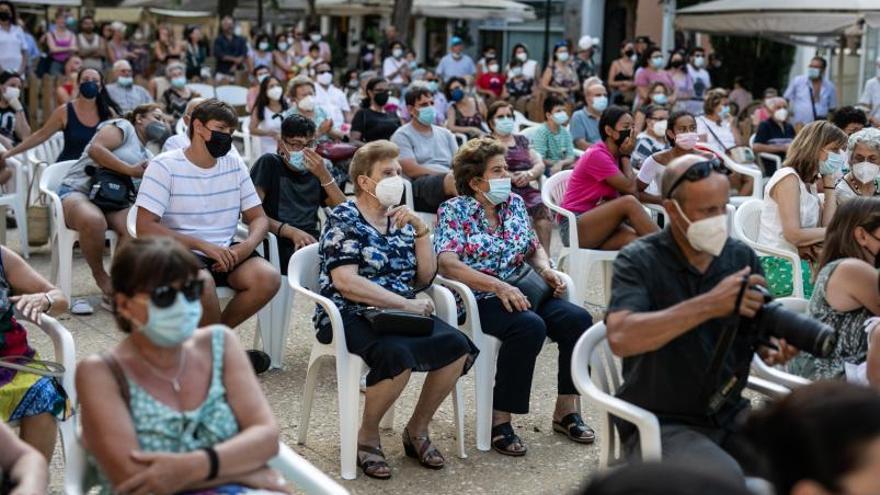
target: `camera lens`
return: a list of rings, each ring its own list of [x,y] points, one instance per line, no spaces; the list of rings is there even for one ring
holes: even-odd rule
[[[787,310],[777,301],[764,306],[756,317],[756,325],[758,329],[778,338],[785,339],[787,343],[801,350],[821,358],[828,358],[836,347],[837,336],[833,328],[804,315]]]

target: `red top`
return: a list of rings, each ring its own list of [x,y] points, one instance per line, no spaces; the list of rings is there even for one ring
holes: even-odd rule
[[[502,74],[498,73],[485,72],[480,75],[477,80],[477,86],[481,89],[490,91],[497,96],[500,96],[506,82],[506,76]]]

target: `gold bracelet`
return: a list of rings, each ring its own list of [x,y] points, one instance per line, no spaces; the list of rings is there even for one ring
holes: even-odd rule
[[[424,230],[420,233],[416,233],[414,237],[415,239],[419,239],[424,237],[428,235],[431,231],[430,227],[426,226]]]
[[[326,183],[322,184],[320,184],[321,188],[326,187],[336,182],[335,179],[336,178],[331,178],[331,180]]]

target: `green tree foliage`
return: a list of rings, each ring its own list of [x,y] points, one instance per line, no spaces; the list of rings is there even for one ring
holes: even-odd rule
[[[735,77],[742,76],[746,87],[758,98],[767,87],[777,88],[781,94],[784,91],[788,75],[794,59],[795,47],[757,37],[723,36],[711,36],[711,43],[715,53],[723,63],[714,73],[713,85],[731,88]]]

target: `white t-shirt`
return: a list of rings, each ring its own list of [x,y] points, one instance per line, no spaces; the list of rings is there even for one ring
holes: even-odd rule
[[[12,25],[9,30],[0,28],[0,70],[18,72],[22,69],[21,68],[23,53],[27,49],[27,45],[23,31],[18,25]]]
[[[229,246],[235,234],[241,213],[261,204],[245,165],[240,158],[228,154],[218,159],[214,167],[207,169],[196,166],[186,158],[182,148],[155,156],[145,172],[135,205],[159,216],[163,225],[172,230],[220,246]]]
[[[639,181],[648,185],[645,192],[649,194],[659,195],[661,191],[660,185],[660,181],[665,170],[665,166],[657,162],[652,156],[648,156],[642,163],[637,177]]]
[[[869,116],[880,120],[880,74],[876,77],[873,77],[866,82],[864,89],[859,99],[859,103],[866,104],[870,109]]]
[[[404,58],[399,60],[393,57],[386,57],[383,63],[383,77],[390,78],[390,76],[408,63]],[[404,80],[399,71],[396,76],[389,81],[394,84],[403,84]]]
[[[344,92],[332,85],[326,89],[320,84],[316,84],[314,97],[316,105],[322,107],[332,119],[334,128],[339,129],[345,122],[345,118],[344,113],[350,112],[351,108]],[[271,152],[264,149],[263,152]]]
[[[728,120],[722,119],[721,125],[716,124],[715,122],[703,116],[697,118],[697,134],[705,137],[705,142],[713,147],[721,147],[723,151],[736,146],[735,139]]]
[[[766,184],[758,234],[758,243],[772,247],[796,253],[798,249],[785,239],[783,233],[782,221],[780,216],[778,204],[769,193],[783,178],[793,175],[797,178],[800,194],[799,203],[800,228],[814,228],[819,226],[820,200],[818,196],[809,190],[806,185],[800,178],[793,167],[782,167],[777,170]]]

